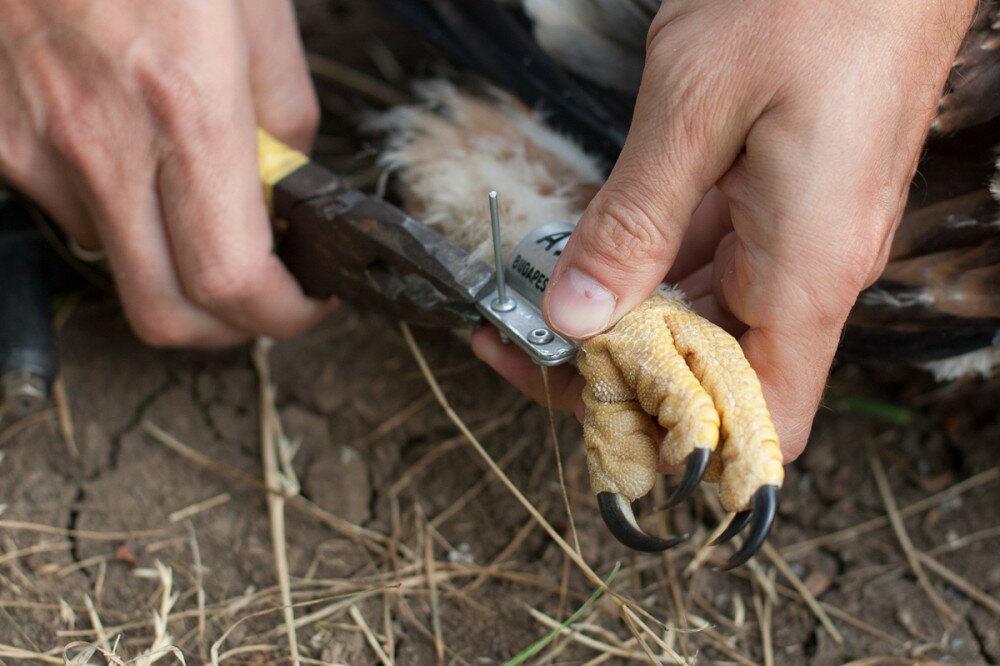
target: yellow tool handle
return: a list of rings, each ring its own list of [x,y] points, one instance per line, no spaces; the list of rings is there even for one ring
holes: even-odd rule
[[[259,173],[269,214],[274,215],[273,189],[276,184],[297,170],[309,163],[309,158],[304,154],[280,141],[263,129],[257,128]]]

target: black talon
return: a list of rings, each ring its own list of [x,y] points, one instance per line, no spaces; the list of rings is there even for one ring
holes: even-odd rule
[[[768,485],[761,488],[754,494],[750,516],[750,528],[742,546],[720,570],[727,571],[743,564],[754,555],[766,539],[771,528],[777,511],[778,499],[778,486]]]
[[[715,546],[723,544],[729,541],[737,534],[744,529],[752,517],[752,512],[748,510],[736,513],[727,527],[710,545]]]
[[[703,478],[708,465],[711,451],[707,448],[696,448],[686,459],[685,471],[680,485],[662,508],[669,509],[686,500],[694,491]]]
[[[661,539],[644,533],[638,526],[630,502],[623,496],[617,493],[607,492],[600,492],[597,497],[600,513],[609,530],[616,539],[629,548],[644,552],[660,552],[676,546],[687,539],[688,535],[667,539]]]

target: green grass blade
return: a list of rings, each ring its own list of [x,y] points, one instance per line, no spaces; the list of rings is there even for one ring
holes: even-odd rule
[[[905,426],[913,423],[915,416],[912,410],[878,399],[856,396],[839,394],[828,390],[823,399],[824,406],[836,412],[847,413],[861,415],[898,426]]]
[[[621,563],[617,562],[602,587],[598,588],[581,606],[558,627],[554,629],[514,657],[504,662],[504,666],[517,666],[524,663],[543,649],[550,643],[565,629],[569,627],[581,617],[604,593],[608,588],[618,573]]]

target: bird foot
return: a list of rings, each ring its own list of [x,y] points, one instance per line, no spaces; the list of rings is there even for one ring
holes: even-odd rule
[[[687,499],[702,480],[718,482],[720,499],[725,510],[739,512],[717,542],[728,540],[750,525],[743,547],[727,562],[726,569],[741,565],[759,549],[772,526],[783,476],[782,459],[778,438],[765,403],[758,378],[732,336],[693,312],[682,301],[657,293],[645,301],[610,330],[583,343],[577,363],[585,380],[585,442],[592,489],[597,493],[601,514],[613,535],[630,548],[650,552],[662,551],[683,541],[685,536],[666,540],[647,535],[638,527],[630,503],[650,492],[659,467],[685,464],[683,479],[667,506],[673,506]]]

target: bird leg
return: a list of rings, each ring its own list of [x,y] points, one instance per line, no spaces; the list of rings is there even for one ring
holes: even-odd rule
[[[777,493],[783,479],[782,454],[758,379],[734,337],[693,312],[678,299],[657,292],[624,317],[614,328],[583,343],[577,362],[587,383],[584,393],[585,410],[584,433],[591,484],[608,527],[619,540],[635,549],[654,552],[674,546],[685,538],[663,540],[644,534],[636,523],[629,503],[650,492],[660,466],[686,464],[681,486],[667,505],[675,505],[688,497],[702,479],[719,482],[719,494],[724,509],[739,512],[719,542],[729,539],[749,524],[750,529],[743,546],[726,565],[728,569],[749,560],[768,534],[776,511]]]

